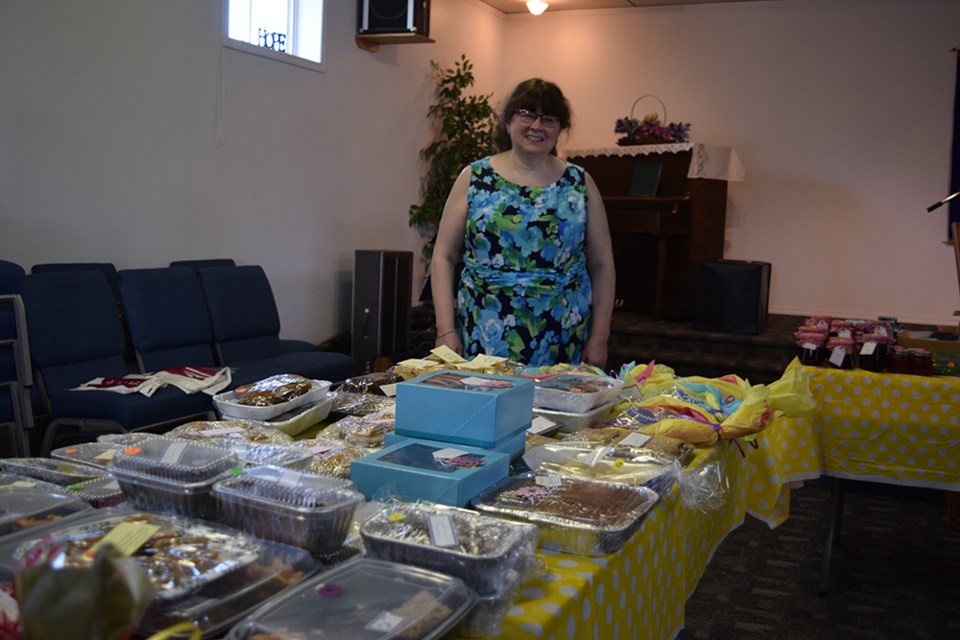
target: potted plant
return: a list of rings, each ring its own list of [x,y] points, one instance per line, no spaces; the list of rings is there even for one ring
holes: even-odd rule
[[[467,164],[494,152],[493,133],[497,115],[490,103],[490,95],[468,95],[464,92],[474,84],[473,66],[464,54],[452,67],[444,69],[435,61],[431,62],[437,85],[436,90],[437,101],[428,108],[428,116],[434,123],[437,133],[436,139],[420,151],[420,157],[428,166],[422,181],[420,203],[412,205],[409,210],[409,224],[418,230],[427,241],[423,249],[423,258],[430,261],[438,227],[447,197],[458,175]]]

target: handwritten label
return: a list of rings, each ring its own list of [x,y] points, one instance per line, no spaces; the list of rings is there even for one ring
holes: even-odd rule
[[[527,429],[527,433],[538,435],[557,428],[558,424],[542,416],[536,416],[532,421],[531,426]]]
[[[468,452],[453,448],[445,448],[433,452],[433,457],[435,460],[442,461],[469,454]]]
[[[835,347],[831,352],[829,359],[830,363],[837,367],[841,367],[843,363],[846,356],[846,353],[842,347]]]
[[[453,526],[452,518],[448,515],[444,514],[429,515],[428,521],[428,525],[431,542],[434,546],[444,548],[456,547],[458,544],[457,536]]]
[[[378,632],[390,632],[397,628],[405,619],[390,612],[384,611],[365,626],[365,629]]]
[[[453,364],[465,363],[467,360],[445,345],[442,345],[431,350],[430,353],[440,358],[443,362]]]
[[[122,555],[131,556],[161,528],[157,525],[153,525],[140,522],[121,522],[84,554],[89,557],[93,557],[98,549],[105,544],[112,544]]]
[[[111,448],[104,451],[95,457],[94,460],[106,462],[110,460],[114,457],[117,452],[117,448]]]
[[[561,486],[561,478],[558,476],[536,476],[535,481],[536,484],[547,488],[556,488]]]
[[[621,440],[619,444],[636,447],[643,447],[652,439],[651,435],[636,433],[631,433]]]
[[[860,355],[867,356],[873,355],[876,351],[877,343],[875,342],[865,342],[862,346],[860,351]]]
[[[395,397],[397,392],[397,383],[381,385],[380,389],[384,394],[385,396],[390,397]]]
[[[161,464],[177,464],[182,457],[188,445],[188,442],[176,442],[169,445],[160,460]]]

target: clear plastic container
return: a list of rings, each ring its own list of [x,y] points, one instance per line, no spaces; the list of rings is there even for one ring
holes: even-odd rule
[[[92,508],[88,504],[75,497],[61,493],[50,492],[38,487],[21,487],[14,485],[0,486],[0,537],[5,535],[61,519],[65,516]]]
[[[331,381],[315,380],[309,380],[311,387],[308,391],[289,400],[266,406],[255,406],[242,403],[248,392],[237,390],[218,394],[213,397],[214,404],[221,416],[225,417],[256,420],[270,420],[297,408],[319,402],[325,398],[331,386]],[[250,386],[255,389],[259,384],[266,388],[270,378]]]
[[[394,638],[415,638],[430,640],[441,637],[456,626],[474,604],[476,597],[459,579],[419,568],[359,557],[304,582],[264,605],[231,630],[227,640],[251,640],[261,634],[273,634],[276,638],[321,637],[367,640]]]
[[[550,409],[534,406],[533,411],[534,415],[543,417],[560,425],[559,432],[564,433],[572,433],[593,427],[608,416],[617,400],[613,399],[584,413],[580,413]]]
[[[474,507],[484,514],[532,523],[538,526],[540,546],[579,555],[602,556],[617,552],[639,527],[644,515],[658,502],[659,494],[646,487],[570,478],[553,474],[531,472],[509,477],[477,496],[472,502]]]
[[[0,460],[0,466],[7,472],[29,477],[63,486],[102,477],[106,475],[105,471],[88,465],[47,458],[9,458]]]
[[[277,467],[259,467],[216,483],[212,491],[222,505],[225,522],[261,538],[298,546],[318,555],[332,552],[342,545],[348,533],[354,512],[358,504],[364,501],[363,495],[349,488],[350,482]]]
[[[581,374],[561,374],[537,381],[534,390],[534,407],[581,414],[586,413],[614,399],[623,386],[623,381],[607,377]]]
[[[240,460],[236,454],[223,448],[176,439],[158,438],[143,441],[138,445],[126,448],[115,455],[108,466],[109,473],[118,480],[126,500],[133,506],[144,510],[203,518],[215,517],[218,512],[218,505],[212,491],[213,483],[240,468]]]
[[[113,507],[123,502],[125,498],[118,481],[114,478],[109,476],[67,486],[71,494],[76,496],[85,502],[96,508]]]
[[[113,457],[122,448],[119,444],[100,442],[90,442],[54,449],[50,454],[52,458],[104,468]]]

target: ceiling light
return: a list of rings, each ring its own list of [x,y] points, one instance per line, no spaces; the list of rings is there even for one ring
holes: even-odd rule
[[[549,5],[545,2],[541,0],[527,0],[526,5],[531,14],[536,15],[540,15],[547,9]]]

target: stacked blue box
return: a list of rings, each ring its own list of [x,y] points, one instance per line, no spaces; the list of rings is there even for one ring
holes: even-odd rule
[[[524,453],[526,445],[526,435],[528,426],[523,426],[516,433],[508,436],[501,441],[496,443],[492,446],[482,448],[489,451],[494,451],[508,454],[513,461]],[[409,436],[399,435],[394,432],[384,434],[384,444],[389,445],[409,439]],[[447,443],[443,441],[435,439],[419,439],[421,440],[442,446],[450,446],[455,443]]]
[[[530,426],[533,416],[534,383],[530,379],[445,370],[426,374],[397,385],[395,431],[397,435],[494,449],[503,446],[511,439],[515,442],[519,435]]]
[[[379,451],[351,462],[350,477],[357,489],[369,499],[396,497],[406,500],[425,500],[445,505],[463,507],[475,496],[509,474],[510,455],[504,453],[465,446],[448,447],[442,442],[405,438]]]

